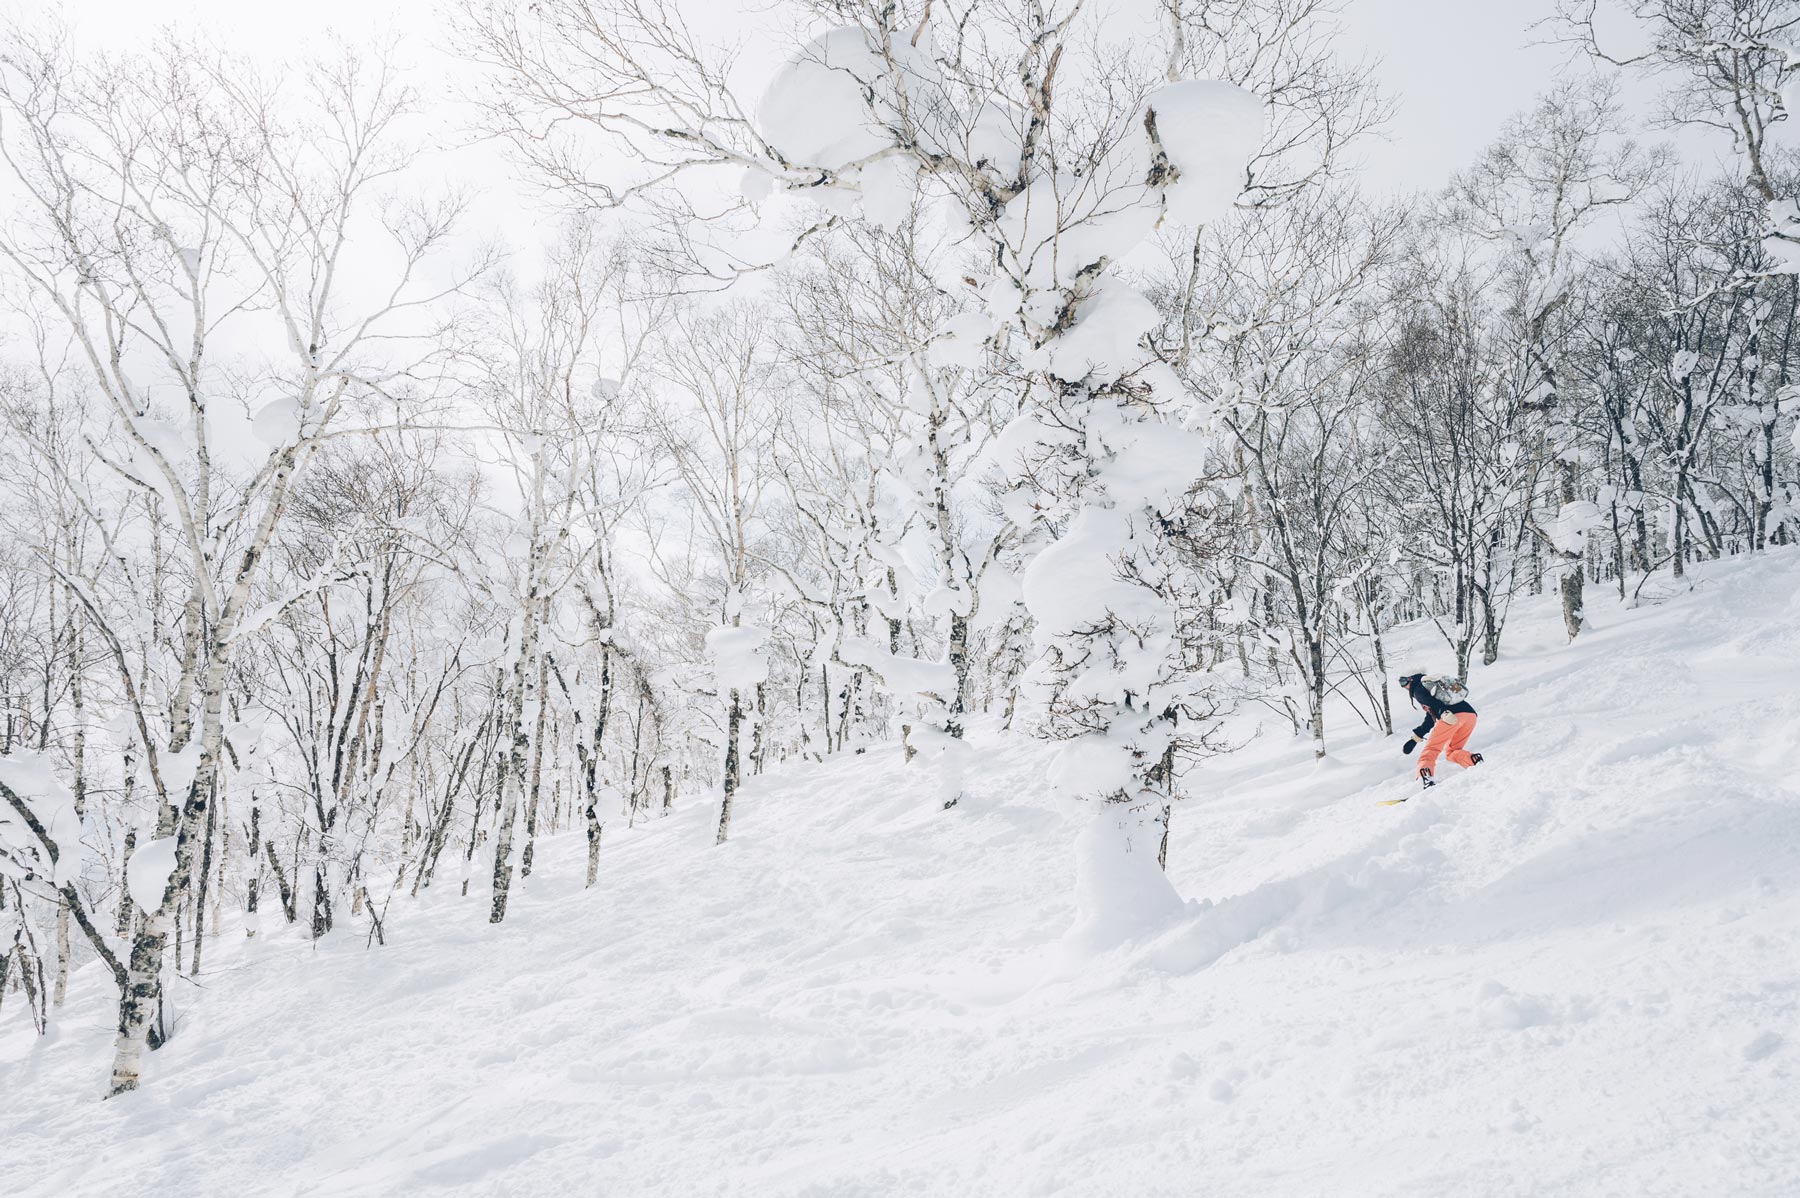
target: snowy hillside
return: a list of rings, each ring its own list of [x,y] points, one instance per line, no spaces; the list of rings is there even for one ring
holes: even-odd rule
[[[317,946],[281,933],[217,952],[170,1048],[151,1057],[143,1091],[102,1102],[112,993],[78,976],[68,1014],[43,1042],[16,1016],[0,1030],[0,1154],[9,1194],[1173,1195],[1178,1194],[1796,1194],[1800,1180],[1800,553],[1704,567],[1693,591],[1630,612],[1594,596],[1591,634],[1565,648],[1553,606],[1535,601],[1516,615],[1504,662],[1473,677],[1485,765],[1397,808],[1375,800],[1409,791],[1397,739],[1339,739],[1325,764],[1277,731],[1187,779],[1168,866],[1189,910],[1157,933],[1104,957],[1077,958],[1058,943],[1072,921],[1072,846],[1081,812],[1041,796],[1042,746],[985,729],[963,807],[933,811],[930,782],[890,747],[757,779],[743,791],[731,843],[713,848],[715,809],[693,802],[665,821],[607,831],[601,885],[582,892],[579,835],[540,846],[540,867],[497,930],[480,900],[394,908],[389,948],[340,932]]]

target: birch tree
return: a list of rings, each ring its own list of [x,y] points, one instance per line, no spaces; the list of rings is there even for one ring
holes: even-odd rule
[[[647,413],[651,428],[682,486],[692,538],[707,552],[710,579],[703,601],[711,610],[715,624],[706,634],[706,648],[719,699],[724,704],[720,815],[715,843],[728,840],[735,796],[742,785],[745,723],[755,717],[767,675],[767,629],[749,608],[764,503],[770,483],[770,448],[778,416],[773,404],[770,346],[760,314],[740,303],[711,313],[690,308],[677,314],[658,341],[650,367],[660,387]]]
[[[1559,398],[1559,364],[1571,321],[1564,309],[1573,296],[1580,235],[1606,209],[1631,202],[1667,163],[1663,153],[1643,151],[1625,137],[1614,84],[1605,80],[1568,81],[1540,97],[1531,111],[1513,122],[1473,169],[1459,175],[1450,187],[1450,221],[1503,248],[1519,360],[1517,385],[1535,425],[1536,456],[1551,479],[1556,515],[1533,526],[1559,560],[1558,583],[1567,635],[1574,640],[1584,624],[1584,559],[1589,535],[1598,522],[1598,509],[1580,485],[1580,449],[1567,403]]]
[[[177,664],[165,714],[138,703],[138,742],[158,805],[154,826],[127,866],[138,907],[109,1092],[136,1088],[145,1041],[152,1036],[171,921],[195,884],[224,742],[226,692],[238,646],[268,618],[252,601],[265,555],[304,473],[329,438],[348,435],[359,401],[405,396],[411,379],[430,377],[437,331],[421,313],[462,280],[427,280],[421,266],[438,252],[460,210],[460,202],[382,203],[380,191],[409,164],[400,127],[416,98],[386,64],[345,51],[312,62],[303,85],[269,83],[196,46],[169,41],[120,62],[74,58],[64,43],[11,34],[0,87],[7,166],[25,201],[21,216],[0,237],[0,259],[59,316],[73,361],[118,433],[118,452],[99,461],[166,511],[186,590]],[[344,276],[351,237],[364,231],[386,242],[378,284],[353,297]],[[82,600],[123,677],[131,677],[119,614],[90,594]]]

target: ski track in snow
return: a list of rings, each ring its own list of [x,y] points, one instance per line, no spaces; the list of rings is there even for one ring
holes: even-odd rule
[[[289,928],[211,943],[201,988],[181,991],[177,1039],[150,1058],[143,1092],[102,1102],[113,992],[90,967],[77,974],[59,1024],[41,1041],[11,1003],[0,1030],[0,1151],[7,1194],[1056,1195],[1319,1194],[1800,1194],[1800,553],[1706,566],[1691,590],[1630,610],[1590,588],[1591,632],[1565,647],[1552,599],[1522,602],[1496,665],[1472,676],[1484,765],[1394,808],[1375,801],[1408,793],[1410,761],[1342,715],[1326,761],[1277,730],[1191,773],[1173,825],[1170,869],[1188,911],[1155,935],[1100,957],[1074,957],[1060,942],[1072,919],[1072,847],[1083,814],[1043,796],[1044,746],[984,730],[961,808],[935,811],[931,780],[888,747],[756,778],[740,797],[730,845],[713,849],[714,806],[692,799],[671,818],[607,830],[599,886],[581,891],[582,834],[544,840],[503,928],[487,926],[485,895],[458,901],[452,876],[424,903],[394,900],[385,950],[344,931],[314,947]],[[1432,651],[1416,628],[1395,649]]]

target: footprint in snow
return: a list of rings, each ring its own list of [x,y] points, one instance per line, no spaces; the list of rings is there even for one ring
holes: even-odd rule
[[[1743,1058],[1747,1061],[1754,1062],[1768,1057],[1778,1050],[1784,1043],[1783,1037],[1774,1032],[1764,1031],[1749,1042],[1743,1050]]]

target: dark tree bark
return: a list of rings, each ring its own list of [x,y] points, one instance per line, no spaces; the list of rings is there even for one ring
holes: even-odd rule
[[[727,744],[724,764],[723,795],[720,817],[715,844],[724,844],[728,838],[733,802],[740,780],[739,746],[741,721],[743,712],[740,691],[733,687],[729,693],[729,703],[727,715]]]

